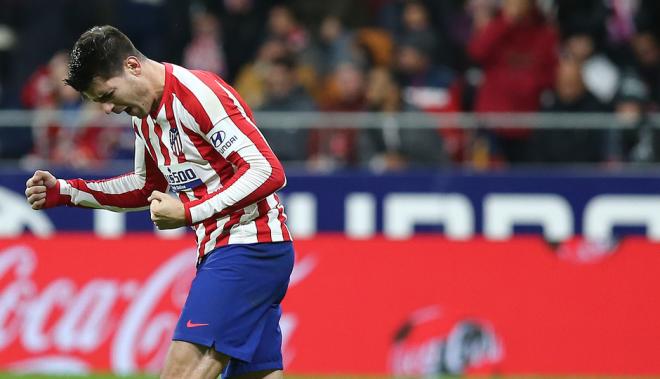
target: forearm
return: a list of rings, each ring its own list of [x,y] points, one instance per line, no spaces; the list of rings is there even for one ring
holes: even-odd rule
[[[153,190],[157,189],[161,191],[167,189],[161,187],[157,188],[147,182],[144,178],[134,174],[129,174],[107,180],[95,181],[79,179],[58,180],[56,186],[48,189],[46,199],[46,208],[63,205],[112,210],[119,212],[144,209],[149,206],[148,197]]]
[[[271,161],[254,162],[241,168],[234,176],[235,180],[228,182],[225,187],[200,199],[189,202],[185,204],[186,221],[188,225],[196,224],[210,218],[223,217],[257,202],[269,196],[286,185],[284,171],[279,161]]]

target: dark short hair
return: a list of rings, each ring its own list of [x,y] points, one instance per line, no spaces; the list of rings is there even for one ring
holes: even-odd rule
[[[68,78],[64,82],[80,92],[87,90],[94,77],[100,77],[104,79],[108,79],[119,74],[122,69],[124,60],[130,56],[135,56],[141,59],[145,58],[135,47],[129,38],[115,27],[108,25],[103,26],[95,26],[83,33],[74,45],[70,55]]]

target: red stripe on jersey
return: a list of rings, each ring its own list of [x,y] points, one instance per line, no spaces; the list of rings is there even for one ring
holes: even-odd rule
[[[271,232],[270,228],[268,224],[268,217],[267,215],[270,209],[270,208],[266,199],[263,199],[257,203],[259,214],[264,217],[259,217],[254,221],[256,225],[257,231],[257,236],[258,242],[268,242],[272,240],[270,233]]]
[[[215,231],[218,227],[218,223],[217,219],[211,218],[204,221],[203,224],[205,228],[205,235],[199,245],[199,259],[205,255],[211,251],[206,251],[206,245],[211,237],[211,233]],[[212,247],[211,250],[212,250],[216,247]]]
[[[224,229],[225,229],[226,233],[223,233],[216,244],[218,246],[225,245],[229,243],[230,233],[230,227],[239,223],[240,223],[240,219],[244,214],[244,210],[239,210],[239,211],[232,213],[229,217],[229,219],[225,225]]]
[[[155,152],[155,150],[151,143],[150,138],[150,134],[148,124],[146,120],[147,119],[142,119],[141,126],[141,133],[146,146],[151,156],[154,161],[157,161],[157,156]]]
[[[171,164],[171,161],[168,149],[166,147],[163,142],[162,133],[162,127],[158,123],[154,121],[154,131],[158,138],[159,147],[162,155],[163,155],[164,159],[164,164],[168,166]]]

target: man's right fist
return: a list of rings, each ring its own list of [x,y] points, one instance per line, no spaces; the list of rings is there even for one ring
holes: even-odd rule
[[[32,177],[27,180],[25,194],[32,208],[36,210],[43,209],[46,203],[46,195],[47,189],[56,186],[57,180],[50,172],[46,171],[37,170]]]

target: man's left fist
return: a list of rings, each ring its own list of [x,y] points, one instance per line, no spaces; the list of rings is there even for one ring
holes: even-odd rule
[[[149,197],[151,218],[156,227],[161,230],[178,228],[185,225],[185,211],[183,203],[169,195],[155,190]]]

